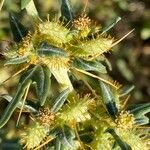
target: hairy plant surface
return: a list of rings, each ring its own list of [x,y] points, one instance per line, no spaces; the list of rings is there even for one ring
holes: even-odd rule
[[[62,0],[61,7],[61,17],[51,18],[48,14],[46,20],[40,18],[32,0],[21,0],[21,9],[26,9],[27,13],[33,20],[33,26],[29,29],[24,26],[17,18],[14,13],[10,13],[10,22],[14,43],[7,51],[3,52],[3,56],[6,58],[5,67],[12,66],[20,68],[14,75],[4,81],[5,82],[20,74],[21,76],[16,87],[16,92],[13,96],[9,95],[1,95],[1,98],[6,99],[9,103],[1,115],[0,122],[0,128],[5,128],[12,115],[16,110],[20,109],[16,123],[16,135],[19,139],[19,144],[14,145],[19,149],[42,149],[69,150],[76,150],[80,149],[91,150],[120,150],[148,150],[150,146],[149,131],[144,129],[149,122],[149,118],[145,115],[150,111],[150,103],[126,106],[129,94],[133,87],[123,87],[117,82],[112,80],[109,76],[107,72],[110,68],[110,64],[104,53],[111,51],[115,45],[128,35],[131,31],[122,38],[118,40],[111,36],[105,33],[112,27],[112,23],[107,29],[101,29],[100,25],[96,25],[83,11],[80,16],[75,17],[70,4],[68,0]],[[5,149],[5,139],[2,139],[2,145]],[[117,19],[113,24],[118,23]]]

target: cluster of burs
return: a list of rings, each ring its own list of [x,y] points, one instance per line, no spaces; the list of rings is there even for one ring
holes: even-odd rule
[[[6,59],[5,66],[17,67],[19,71],[7,79],[3,83],[18,75],[20,78],[16,87],[16,91],[14,95],[1,95],[1,97],[9,102],[1,116],[0,121],[0,128],[6,128],[8,120],[11,120],[13,113],[19,109],[18,118],[16,122],[16,135],[19,139],[19,144],[26,149],[69,150],[132,150],[148,150],[150,142],[148,132],[145,128],[149,122],[149,118],[145,115],[150,111],[150,103],[144,104],[126,105],[130,92],[134,86],[122,86],[117,82],[112,80],[108,73],[111,69],[111,64],[104,54],[112,50],[114,46],[124,39],[128,35],[133,31],[128,32],[123,38],[117,40],[111,36],[106,34],[111,25],[107,27],[103,28],[87,16],[85,11],[81,12],[81,16],[75,16],[72,10],[69,0],[61,0],[61,17],[51,18],[48,14],[46,19],[42,20],[39,16],[35,6],[33,0],[21,0],[21,8],[26,10],[28,16],[33,20],[33,24],[30,30],[20,22],[14,13],[10,13],[9,20],[14,42],[14,44],[6,51],[3,54]],[[114,24],[121,18],[117,18]]]

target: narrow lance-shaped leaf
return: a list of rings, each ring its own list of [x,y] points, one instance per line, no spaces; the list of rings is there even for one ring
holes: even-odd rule
[[[45,42],[41,43],[41,44],[37,50],[38,55],[43,56],[51,57],[54,56],[60,56],[67,57],[68,55],[63,49],[50,45],[46,42]]]
[[[51,84],[50,79],[51,74],[49,68],[46,66],[36,65],[38,66],[36,66],[32,69],[30,69],[34,71],[33,72],[31,76],[30,75],[30,79],[31,79],[33,83],[34,81],[36,85],[36,89],[39,102],[40,106],[43,106],[45,102],[48,95],[48,94],[50,87]],[[26,72],[25,75],[26,76],[30,71],[30,70]]]
[[[32,83],[31,77],[33,74],[36,68],[35,66],[34,68],[29,70],[21,76],[18,86],[17,91],[11,102],[10,102],[4,111],[4,112],[1,119],[0,120],[0,128],[2,128],[7,122],[10,118],[12,114],[16,108],[19,102],[20,101],[21,101],[26,89],[28,86],[28,85]]]
[[[106,132],[110,133],[114,138],[115,139],[117,143],[120,147],[122,150],[131,150],[133,149],[129,146],[131,145],[129,145],[120,138],[113,129],[107,129]]]
[[[130,112],[131,113],[134,115],[136,124],[142,125],[150,123],[149,122],[149,118],[146,116],[145,115],[150,112],[150,103],[145,103],[147,104],[139,104],[131,105],[128,109]]]
[[[25,82],[21,84],[19,82],[19,84],[16,94],[10,103],[9,103],[4,112],[1,119],[0,120],[0,128],[2,128],[7,122],[10,118],[12,114],[16,108],[19,102],[22,98],[29,83],[30,85],[31,81],[32,80],[26,80]]]
[[[34,17],[35,19],[38,18],[38,12],[36,8],[33,0],[21,0],[21,9],[22,9],[26,8],[28,14]]]
[[[104,55],[101,55],[95,60],[103,64],[108,70],[112,71],[112,66],[109,60],[108,61],[108,57],[107,59]]]
[[[119,96],[122,97],[127,95],[133,90],[135,86],[133,85],[129,86],[126,86],[122,88],[121,89],[119,93]]]
[[[73,20],[74,18],[73,13],[69,0],[62,0],[61,11],[61,17],[67,19],[68,22]]]
[[[100,85],[102,98],[106,106],[107,110],[112,117],[115,118],[118,112],[118,109],[117,109],[115,101],[115,97],[109,86],[104,83],[101,81],[100,80]]]
[[[54,150],[62,150],[62,144],[59,139],[60,138],[56,138],[55,141],[55,146]]]
[[[26,7],[29,3],[31,0],[21,0],[21,9],[27,8]]]
[[[58,69],[57,69],[54,67],[49,66],[51,72],[57,81],[60,85],[59,90],[62,91],[68,88],[71,90],[69,91],[73,91],[73,86],[70,80],[68,73],[68,69],[66,68],[61,67]]]
[[[139,117],[141,118],[136,118],[135,121],[136,124],[141,125],[145,125],[149,123],[149,118],[148,117],[143,115],[144,116]]]
[[[104,34],[105,33],[116,25],[121,19],[121,17],[116,17],[112,22],[111,24],[107,26],[103,29],[101,34]]]
[[[33,76],[35,72],[39,66],[38,64],[37,66],[33,66],[33,68],[29,69],[22,74],[20,78],[19,83],[22,83],[28,79],[32,79]]]
[[[29,105],[25,102],[24,109],[25,111],[32,112],[37,112],[37,110],[31,106]],[[2,98],[8,101],[9,102],[11,102],[13,98],[12,96],[5,94],[3,95],[1,95],[0,98]],[[17,106],[20,110],[23,104],[23,101],[22,100],[18,102],[20,103],[17,104]]]
[[[6,140],[6,138],[2,139],[4,140],[1,139],[1,143],[0,148],[2,150],[12,150],[10,149],[17,150],[22,150],[22,146],[19,144],[19,140]]]
[[[43,106],[45,102],[48,95],[48,93],[50,89],[51,82],[50,80],[51,74],[49,68],[46,66],[39,66],[35,72],[32,78],[34,82],[35,80],[36,84],[36,89],[40,105]]]
[[[51,110],[54,112],[56,112],[60,110],[67,98],[70,91],[70,90],[68,87],[67,89],[61,92],[56,99],[53,100],[51,106],[52,104]]]
[[[26,36],[28,32],[27,28],[22,25],[18,20],[13,13],[10,13],[9,15],[10,25],[13,36],[14,41],[16,42],[20,42],[22,39],[22,38]]]
[[[75,146],[74,140],[75,136],[75,134],[73,130],[68,126],[67,125],[63,125],[63,126],[56,127],[56,128],[51,131],[50,130],[50,135],[52,135],[56,137],[57,139],[58,137],[58,139],[65,147],[70,148],[74,148]]]
[[[21,57],[13,58],[7,61],[4,65],[11,65],[24,63],[28,61],[29,60],[27,56],[23,57]]]
[[[98,59],[97,57],[98,60],[103,62],[106,67],[107,65],[108,70],[112,71],[112,66],[109,60],[108,61],[108,57],[107,59],[104,55],[100,55]]]
[[[150,103],[145,103],[147,104],[143,104],[135,105],[135,108],[133,105],[132,109],[128,109],[130,110],[130,113],[134,114],[135,118],[138,118],[150,112]]]
[[[76,66],[76,68],[88,71],[96,71],[102,73],[107,73],[106,67],[102,64],[100,62],[94,61],[87,61],[80,58],[76,58],[75,60],[74,58],[73,64],[75,68]]]
[[[74,132],[69,126],[65,125],[64,126],[62,130],[63,131],[62,134],[61,133],[59,137],[62,142],[62,144],[68,146],[66,147],[74,148],[75,146],[74,142],[75,134]]]

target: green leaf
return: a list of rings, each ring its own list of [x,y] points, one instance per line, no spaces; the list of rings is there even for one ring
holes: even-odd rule
[[[58,57],[59,56],[67,57],[68,56],[67,52],[60,48],[56,47],[52,45],[50,45],[46,42],[42,42],[44,43],[41,43],[37,51],[38,55],[43,56],[51,57],[54,56]]]
[[[27,8],[26,9],[27,13],[36,19],[37,17],[38,19],[38,12],[36,8],[33,0],[21,0],[21,9]]]
[[[31,0],[21,0],[21,9],[27,8],[26,7],[29,3]]]
[[[120,147],[122,150],[131,150],[133,149],[129,146],[131,145],[129,145],[125,142],[118,136],[114,130],[109,128],[109,129],[106,130],[106,132],[110,133],[114,138],[115,139],[117,143]]]
[[[67,146],[63,145],[61,141],[60,141],[58,137],[57,137],[55,141],[55,146],[54,150],[69,150]]]
[[[143,115],[142,117],[138,118],[135,119],[135,123],[139,125],[145,125],[149,123],[149,118],[148,117]]]
[[[51,83],[50,79],[51,75],[49,68],[46,66],[38,66],[38,67],[34,73],[33,77],[32,78],[34,82],[35,80],[36,84],[36,89],[38,97],[38,99],[40,103],[41,106],[43,106],[45,102],[49,92]]]
[[[107,73],[106,67],[101,63],[96,61],[87,61],[80,58],[76,58],[75,60],[74,58],[73,64],[75,68],[76,66],[76,68],[88,71],[96,71],[102,73]]]
[[[11,102],[10,102],[4,111],[3,115],[2,113],[2,118],[0,120],[0,128],[2,128],[7,122],[10,118],[12,114],[16,108],[19,102],[22,98],[29,83],[30,85],[31,81],[32,80],[26,79],[21,83],[19,83],[17,91]]]
[[[129,86],[125,86],[122,88],[121,89],[119,93],[119,96],[122,97],[127,95],[136,87],[133,85]]]
[[[60,138],[56,138],[55,142],[55,146],[54,150],[62,150],[62,146],[63,146],[59,139]]]
[[[39,65],[35,66],[34,66],[23,73],[20,78],[19,83],[21,83],[25,82],[25,81],[30,79],[31,81],[32,79],[32,78],[36,70],[38,69]]]
[[[93,131],[83,130],[84,131],[80,131],[80,135],[79,135],[82,142],[91,143],[93,141],[94,137]]]
[[[115,118],[118,112],[118,110],[116,106],[115,100],[115,96],[114,93],[108,85],[101,81],[100,82],[100,86],[101,90],[102,100],[103,100],[110,115],[114,118]]]
[[[4,65],[11,65],[24,63],[28,61],[29,60],[27,56],[23,57],[19,57],[13,58],[7,61]]]
[[[128,81],[133,81],[134,77],[133,72],[130,68],[127,63],[124,59],[117,59],[116,61],[117,63],[116,64],[119,71],[124,78]]]
[[[73,91],[73,86],[70,80],[68,73],[68,69],[66,68],[61,67],[58,69],[57,69],[54,67],[49,66],[51,72],[59,84],[60,85],[59,90],[62,91],[68,88],[71,90],[69,91]]]
[[[143,104],[134,104],[129,106],[128,109],[130,112],[130,113],[134,115],[136,124],[142,125],[150,123],[149,122],[149,118],[146,116],[145,115],[150,112],[150,103],[147,103]]]
[[[22,75],[19,82],[16,94],[15,95],[4,111],[4,112],[1,119],[0,120],[0,128],[2,128],[7,122],[10,118],[12,114],[18,105],[19,101],[21,101],[25,92],[25,91],[28,86],[28,85],[32,83],[31,76],[32,78],[33,74],[37,68],[39,66],[35,66],[35,67],[29,70]]]
[[[31,80],[32,78],[32,82],[35,82],[36,90],[40,106],[43,106],[45,102],[49,92],[51,83],[50,80],[51,74],[49,68],[46,66],[36,65],[38,66],[36,66],[33,68],[29,70],[25,73],[25,76],[28,76]],[[21,77],[24,78],[24,75]],[[32,75],[31,73],[32,71]]]
[[[62,0],[61,11],[61,17],[67,20],[68,22],[73,20],[74,18],[73,13],[69,0]]]
[[[121,17],[118,17],[114,18],[114,19],[111,24],[107,26],[103,29],[101,34],[104,34],[105,33],[116,25],[121,19]]]
[[[69,126],[65,125],[57,127],[50,132],[50,134],[54,136],[59,139],[60,142],[65,146],[69,148],[74,148],[75,146],[75,140],[74,142],[75,135],[74,131]]]
[[[22,146],[18,143],[20,142],[17,143],[16,141],[12,140],[5,140],[1,142],[0,149],[3,150],[11,150],[9,149],[16,150],[22,150]]]
[[[22,38],[26,36],[28,32],[27,28],[22,25],[18,20],[13,13],[10,13],[9,15],[10,25],[13,36],[14,41],[16,42],[20,42],[22,39]]]
[[[112,71],[112,66],[109,60],[108,61],[108,57],[107,59],[104,55],[100,55],[96,60],[101,63],[105,65],[103,66],[107,66],[105,67],[109,69],[108,70]]]
[[[60,110],[67,98],[70,91],[70,90],[68,87],[67,89],[63,91],[59,94],[57,98],[52,101],[52,106],[51,110],[54,112],[56,112]]]
[[[31,106],[29,105],[25,102],[24,107],[23,109],[28,112],[34,112],[32,113],[37,112],[37,110]],[[5,94],[4,95],[0,95],[0,98],[2,98],[8,101],[9,102],[11,102],[13,98],[12,96]],[[17,104],[17,108],[21,109],[22,105],[23,105],[23,101],[22,100],[18,102],[20,103]]]
[[[129,108],[130,112],[130,113],[134,114],[135,118],[139,118],[150,112],[150,103],[147,103],[143,104],[139,104],[133,105],[133,106]]]

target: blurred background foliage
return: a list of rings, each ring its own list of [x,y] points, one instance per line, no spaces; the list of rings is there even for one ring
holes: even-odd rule
[[[150,93],[150,1],[148,0],[112,0],[89,0],[86,8],[86,12],[92,20],[96,20],[99,25],[103,27],[107,26],[113,22],[114,18],[119,16],[123,19],[116,24],[108,33],[118,39],[125,35],[131,29],[135,28],[134,32],[114,48],[114,51],[110,54],[106,54],[112,64],[112,70],[110,73],[114,79],[118,81],[124,85],[135,85],[135,89],[132,93],[130,100],[130,103],[136,103],[149,101]],[[12,11],[16,12],[20,12],[20,0],[5,0],[3,7],[0,13],[0,51],[6,50],[6,48],[11,42],[10,30],[8,16],[8,12]],[[53,18],[54,16],[58,16],[60,12],[58,12],[60,5],[59,6],[60,0],[45,0],[47,1],[39,0],[35,0],[36,5],[41,17],[46,19],[46,14],[50,14],[50,18]],[[72,7],[76,10],[75,13],[78,17],[83,11],[87,0],[72,0]],[[0,82],[7,78],[9,76],[15,71],[10,68],[5,68],[1,67],[0,73],[1,77]],[[15,81],[16,79],[14,78],[12,83],[0,87],[0,94],[6,94],[10,90],[14,90]],[[28,22],[22,19],[25,12],[21,11],[24,12],[19,16],[26,25],[27,26],[31,26],[27,17]],[[5,60],[4,59],[1,54],[1,60]],[[1,62],[0,66],[4,65]]]

